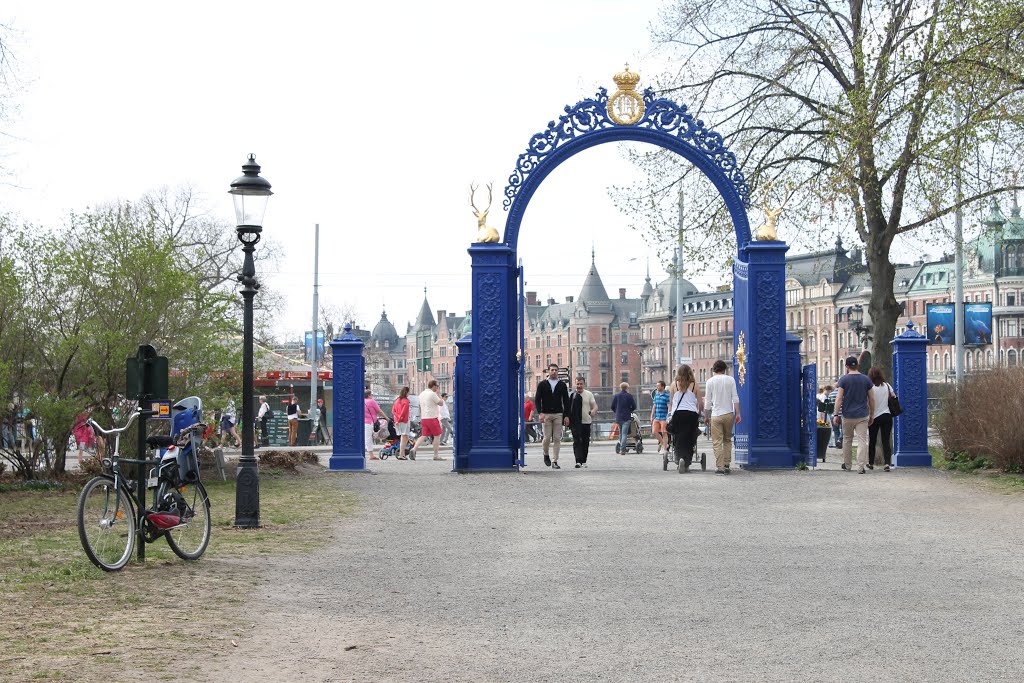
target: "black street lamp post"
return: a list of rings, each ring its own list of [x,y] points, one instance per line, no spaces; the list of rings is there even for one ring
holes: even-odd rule
[[[874,339],[869,333],[871,330],[871,326],[865,323],[865,313],[862,305],[856,305],[851,310],[849,316],[850,326],[854,331],[862,348],[867,348],[868,343]]]
[[[242,244],[244,259],[242,270],[237,279],[242,284],[241,292],[244,303],[243,360],[242,447],[236,477],[236,509],[234,527],[258,528],[260,524],[259,503],[259,477],[254,445],[254,400],[253,299],[260,286],[256,278],[253,253],[261,237],[263,217],[271,191],[271,185],[266,179],[259,176],[260,166],[256,163],[254,155],[250,153],[247,163],[242,166],[243,175],[233,181],[229,192],[234,200],[237,237]]]

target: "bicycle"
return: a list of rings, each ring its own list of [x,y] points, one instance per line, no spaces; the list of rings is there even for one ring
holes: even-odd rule
[[[199,477],[199,470],[195,454],[206,425],[198,421],[180,429],[176,436],[148,436],[145,443],[157,453],[163,448],[161,457],[137,459],[122,458],[117,455],[120,437],[141,413],[137,409],[122,428],[103,429],[91,418],[88,423],[96,433],[114,441],[109,457],[103,459],[104,474],[94,477],[84,487],[78,501],[77,524],[80,540],[90,561],[105,572],[121,570],[130,559],[136,542],[153,543],[163,536],[173,552],[183,560],[197,560],[205,551],[211,537],[210,499]],[[140,467],[153,466],[146,481],[147,489],[154,489],[153,507],[139,514],[133,494],[138,484],[122,476],[120,464],[131,464]],[[178,410],[186,410],[182,402],[174,407]]]

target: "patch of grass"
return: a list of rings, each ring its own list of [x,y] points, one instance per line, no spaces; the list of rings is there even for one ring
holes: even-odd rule
[[[932,457],[933,467],[965,475],[973,475],[972,480],[980,483],[996,491],[1006,494],[1024,494],[1024,476],[1017,473],[1002,473],[987,468],[991,465],[981,458],[970,458],[962,454],[948,453],[937,447],[928,447]]]
[[[75,525],[77,491],[22,491],[0,495],[0,604],[4,604],[5,622],[19,625],[0,633],[0,680],[24,681],[62,676],[83,682],[152,678],[171,650],[178,661],[187,661],[189,651],[226,646],[250,625],[238,613],[243,597],[260,578],[259,564],[266,556],[310,551],[330,540],[337,520],[350,513],[356,503],[343,478],[328,476],[319,469],[309,468],[301,474],[277,475],[261,468],[260,499],[262,528],[253,530],[234,529],[235,482],[203,482],[210,494],[213,528],[209,549],[198,562],[185,562],[175,557],[163,539],[146,546],[146,563],[131,562],[122,572],[106,573],[94,567],[83,554]],[[40,647],[39,643],[60,643],[60,647]]]

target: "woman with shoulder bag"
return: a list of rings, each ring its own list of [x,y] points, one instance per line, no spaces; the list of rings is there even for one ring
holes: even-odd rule
[[[890,385],[886,383],[883,372],[878,367],[871,367],[868,372],[868,376],[874,386],[870,389],[874,406],[873,419],[869,427],[868,468],[873,470],[875,447],[880,433],[884,459],[884,471],[891,471],[891,462],[892,454],[891,437],[893,425],[893,418],[889,409],[889,397],[895,395]]]
[[[698,417],[703,408],[703,401],[692,370],[689,365],[684,364],[679,367],[673,385],[673,395],[671,404],[670,431],[673,436],[673,444],[678,473],[689,472],[695,450],[697,436],[699,432]]]

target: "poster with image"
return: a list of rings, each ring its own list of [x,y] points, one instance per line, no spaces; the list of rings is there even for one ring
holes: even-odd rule
[[[992,305],[989,301],[981,303],[965,303],[964,316],[964,343],[970,345],[987,345],[992,343]]]
[[[937,345],[952,345],[954,341],[954,306],[950,304],[926,304],[926,311],[927,320],[926,327],[926,335],[930,344]]]

